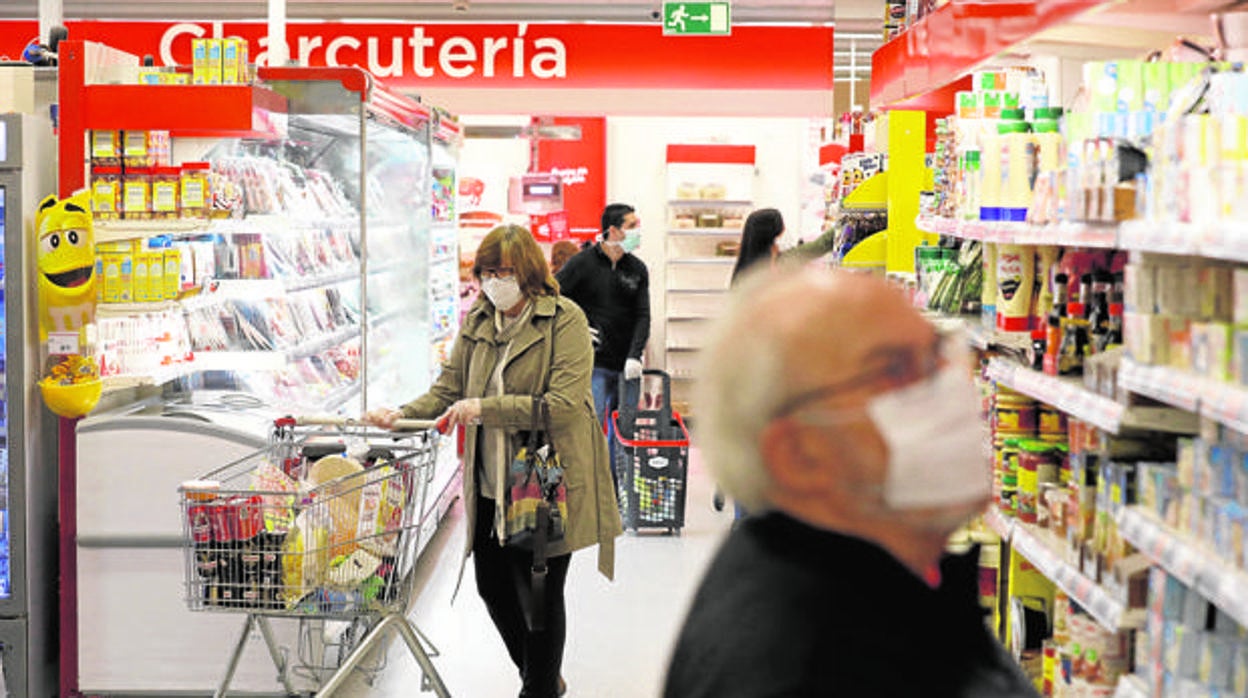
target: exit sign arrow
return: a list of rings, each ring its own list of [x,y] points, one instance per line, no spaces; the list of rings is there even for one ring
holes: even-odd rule
[[[663,33],[667,35],[700,36],[725,36],[731,34],[731,17],[730,2],[663,2]]]

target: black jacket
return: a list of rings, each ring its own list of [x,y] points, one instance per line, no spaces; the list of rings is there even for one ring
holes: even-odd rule
[[[946,697],[969,698],[1038,698],[1019,668],[987,630],[977,600],[977,549],[968,555],[946,557],[941,566],[942,585],[934,590],[883,549],[866,541],[815,529],[791,518],[775,513],[743,520],[717,554],[694,601],[670,664],[665,698],[713,698],[809,697],[884,698]]]
[[[556,276],[561,293],[578,304],[585,313],[591,328],[598,330],[600,341],[596,348],[594,367],[621,371],[628,358],[641,359],[650,333],[650,306],[648,272],[646,264],[632,254],[625,254],[614,267],[598,243],[570,258]]]

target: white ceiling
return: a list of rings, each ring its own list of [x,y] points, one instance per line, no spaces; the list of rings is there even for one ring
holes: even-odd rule
[[[468,0],[469,10],[456,11],[451,0],[288,0],[288,16],[292,19],[387,19],[413,21],[595,21],[640,22],[653,21],[652,13],[658,12],[662,2],[627,0],[588,0],[577,2],[566,0]],[[179,0],[62,0],[65,18],[120,18],[222,20],[266,17],[267,0],[215,0],[211,3]],[[831,22],[835,20],[834,0],[732,0],[733,21],[744,22]],[[38,0],[0,0],[0,18],[34,18],[38,12]]]

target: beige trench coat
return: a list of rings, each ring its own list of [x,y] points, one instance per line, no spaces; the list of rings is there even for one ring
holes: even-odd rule
[[[598,544],[598,569],[610,580],[614,574],[614,539],[622,533],[605,437],[594,411],[591,384],[593,353],[586,317],[575,303],[563,297],[538,296],[528,325],[516,332],[504,369],[505,396],[484,396],[501,348],[495,344],[494,308],[484,297],[471,308],[440,376],[429,392],[400,408],[406,418],[434,419],[460,398],[481,398],[481,425],[505,428],[514,443],[515,435],[531,426],[532,396],[541,392],[550,371],[549,388],[545,395],[551,411],[551,434],[564,466],[568,505],[565,539],[550,546],[551,557]],[[463,494],[468,529],[463,561],[470,555],[475,528],[477,426],[469,426],[465,436]],[[557,323],[554,329],[555,352],[552,372],[550,339],[552,321]],[[496,482],[506,483],[506,472],[498,472]],[[494,524],[499,538],[502,511]]]

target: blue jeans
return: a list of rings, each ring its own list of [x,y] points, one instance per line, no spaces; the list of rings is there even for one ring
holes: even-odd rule
[[[614,426],[610,419],[612,411],[616,410],[618,406],[618,389],[621,372],[595,367],[592,373],[592,389],[595,411],[600,422],[606,422],[606,437],[608,441],[612,473],[618,489],[618,476],[616,472],[616,441],[614,433]]]

